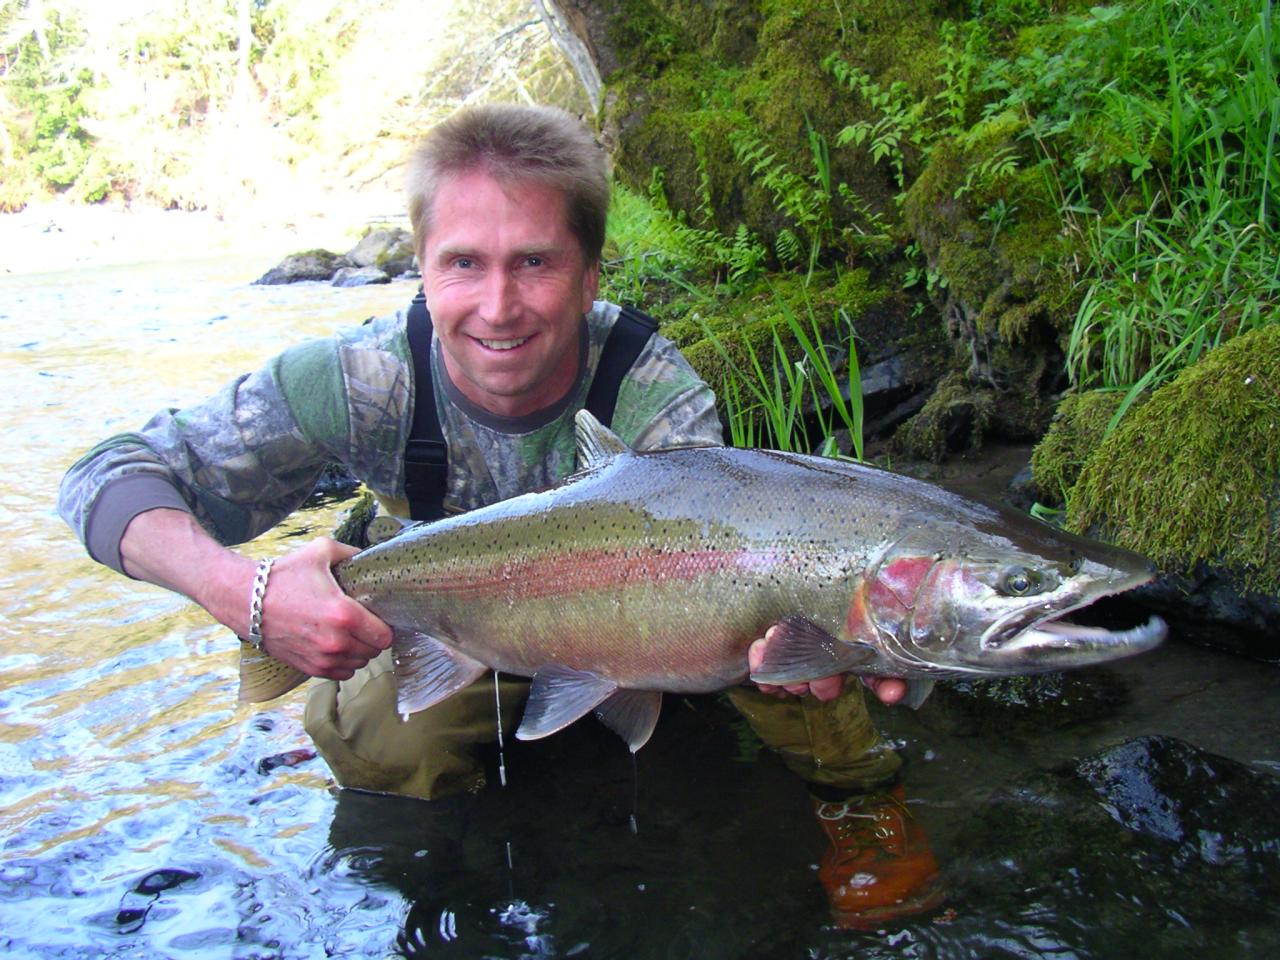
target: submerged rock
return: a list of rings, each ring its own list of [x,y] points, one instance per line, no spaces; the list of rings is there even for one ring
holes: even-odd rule
[[[1058,729],[1111,716],[1129,699],[1128,686],[1119,675],[1104,668],[1091,668],[1072,672],[953,681],[939,684],[920,712],[921,722],[933,729],[959,735],[1035,736],[1049,729]]]
[[[1213,946],[1215,955],[1239,955],[1236,948],[1257,947],[1250,932],[1275,928],[1280,906],[1280,780],[1238,762],[1205,752],[1178,739],[1153,736],[1134,739],[1048,772],[1032,774],[996,791],[983,809],[960,832],[950,866],[957,912],[978,936],[989,937],[993,925],[1015,940],[1031,936],[1058,955],[1122,956],[1143,945],[1157,955]]]

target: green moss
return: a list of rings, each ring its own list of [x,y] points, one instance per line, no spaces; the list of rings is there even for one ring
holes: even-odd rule
[[[1065,502],[1067,493],[1076,482],[1086,461],[1102,441],[1109,422],[1124,396],[1117,391],[1099,391],[1069,394],[1060,403],[1048,430],[1033,452],[1031,463],[1032,477],[1041,502],[1051,505],[1060,505]]]
[[[866,269],[816,274],[807,286],[799,276],[777,275],[740,295],[702,303],[689,313],[662,325],[662,333],[682,348],[682,352],[702,378],[717,388],[735,371],[750,371],[752,351],[768,373],[772,366],[775,332],[792,360],[801,360],[803,353],[786,323],[788,311],[807,328],[813,316],[823,337],[829,341],[839,340],[842,331],[837,325],[838,311],[842,309],[854,319],[883,302],[891,291],[875,283]],[[707,328],[724,349],[729,360],[706,335]]]
[[[1237,336],[1156,392],[1142,408],[1131,412],[1088,459],[1070,495],[1069,525],[1076,530],[1097,532],[1115,542],[1144,553],[1165,570],[1187,572],[1201,562],[1222,565],[1234,573],[1245,587],[1273,592],[1280,590],[1280,324]]]
[[[951,450],[963,443],[975,449],[980,446],[984,434],[994,415],[997,400],[993,391],[971,385],[963,375],[952,372],[941,379],[924,407],[894,434],[892,444],[895,451],[908,457],[941,462]]]
[[[628,71],[646,75],[659,74],[673,57],[684,51],[686,43],[683,31],[659,6],[643,0],[619,0],[614,14],[608,24],[607,31],[610,44],[620,57],[626,57],[622,66]]]

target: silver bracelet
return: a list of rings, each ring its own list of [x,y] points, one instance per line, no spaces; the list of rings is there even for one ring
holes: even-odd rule
[[[257,564],[250,599],[249,630],[247,640],[259,650],[263,650],[263,637],[261,632],[263,612],[263,604],[269,577],[274,563],[274,559],[264,559]]]

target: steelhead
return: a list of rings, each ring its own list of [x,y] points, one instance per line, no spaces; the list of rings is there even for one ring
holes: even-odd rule
[[[636,750],[647,740],[657,720],[662,692],[709,692],[749,680],[782,685],[849,671],[915,680],[1037,673],[1094,664],[1152,649],[1165,638],[1165,624],[1154,616],[1143,626],[1116,632],[1064,622],[1062,615],[1150,580],[1154,571],[1138,554],[1062,532],[1014,510],[981,503],[918,480],[846,461],[772,451],[708,446],[634,452],[586,412],[577,414],[580,471],[557,486],[407,530],[335,567],[341,588],[391,626],[400,711],[424,710],[468,685],[490,669],[533,678],[518,737],[542,737],[593,711]],[[242,698],[262,699],[282,693],[282,678],[264,679],[272,658],[258,656],[242,670]],[[760,670],[748,677],[747,647],[772,625],[780,625]]]

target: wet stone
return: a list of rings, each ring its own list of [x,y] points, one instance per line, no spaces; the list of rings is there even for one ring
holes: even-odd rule
[[[179,869],[169,868],[164,868],[152,872],[143,877],[134,888],[137,893],[155,895],[186,882],[199,878],[199,874]]]
[[[1144,947],[1166,956],[1165,949],[1199,949],[1215,943],[1231,956],[1231,939],[1253,923],[1270,930],[1280,915],[1280,779],[1173,738],[1152,736],[1132,740],[1047,772],[1031,774],[998,790],[962,830],[948,868],[958,901],[1014,929],[1053,927],[1060,946],[1090,955],[1123,956]],[[1090,917],[1087,928],[1068,922],[1072,918]]]

